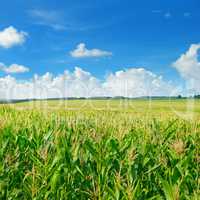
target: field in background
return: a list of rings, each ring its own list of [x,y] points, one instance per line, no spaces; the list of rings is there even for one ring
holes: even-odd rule
[[[0,160],[0,199],[109,199],[165,199],[169,200],[190,199],[198,200],[200,196],[200,121],[200,101],[186,100],[154,100],[150,101],[144,100],[73,100],[69,101],[39,101],[5,105],[0,105]]]
[[[9,106],[16,109],[29,110],[34,109],[38,109],[42,111],[53,110],[57,110],[78,111],[111,111],[126,112],[130,113],[137,114],[144,116],[151,115],[149,116],[156,115],[173,116],[177,117],[189,118],[193,115],[195,117],[200,117],[200,100],[187,99],[177,100],[172,99],[160,100],[144,100],[140,99],[130,100],[110,100],[58,100],[52,100],[34,101],[14,104],[10,104]]]

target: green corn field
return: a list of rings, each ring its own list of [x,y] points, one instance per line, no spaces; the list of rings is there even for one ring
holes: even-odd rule
[[[53,101],[45,102],[41,101],[4,105],[0,105],[0,200],[27,200],[31,199],[38,200],[90,199],[107,200],[151,200],[155,199],[172,200],[200,200],[200,101],[190,102],[183,100],[164,101],[160,100],[147,101],[143,100],[133,100],[129,101],[115,100],[110,101],[102,100],[76,100],[63,102]]]

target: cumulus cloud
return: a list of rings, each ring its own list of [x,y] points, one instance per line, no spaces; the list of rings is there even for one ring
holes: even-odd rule
[[[186,53],[182,54],[173,64],[173,66],[180,74],[186,81],[186,82],[188,89],[191,89],[197,91],[195,92],[200,92],[200,63],[198,60],[198,51],[200,48],[200,44],[192,44]]]
[[[28,34],[27,33],[23,31],[19,31],[13,27],[12,26],[8,26],[10,27],[3,29],[5,30],[0,31],[0,46],[4,48],[10,48],[16,45],[20,45],[24,43]]]
[[[77,58],[92,57],[100,57],[111,56],[112,54],[112,52],[102,50],[98,49],[87,49],[85,43],[81,43],[77,45],[76,49],[70,52],[71,56]]]
[[[133,68],[123,71],[118,71],[113,74],[110,74],[103,85],[105,85],[104,86],[108,92],[108,94],[112,94],[112,96],[122,96],[129,97],[148,96],[159,96],[172,95],[171,91],[174,91],[171,84],[169,82],[165,82],[162,77],[163,76],[158,76],[155,74],[142,68]]]
[[[117,96],[136,97],[143,96],[150,96],[171,95],[173,91],[175,91],[173,86],[171,83],[164,81],[162,77],[155,74],[142,68],[132,68],[125,70],[112,73],[104,80],[100,80],[94,76],[90,73],[78,67],[76,67],[73,72],[66,71],[62,74],[55,76],[48,72],[41,76],[35,75],[31,80],[21,81],[23,80],[18,80],[9,75],[0,79],[0,99],[19,99],[36,98],[40,99],[47,98],[79,97],[87,97],[108,96],[112,97]]]
[[[0,64],[0,70],[5,72],[6,73],[10,74],[13,73],[24,73],[29,71],[29,68],[22,65],[15,64],[11,64],[11,65],[7,67],[5,64],[1,63]]]

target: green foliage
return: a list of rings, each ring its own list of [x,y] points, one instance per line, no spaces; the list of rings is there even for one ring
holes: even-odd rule
[[[0,111],[0,199],[17,199],[22,200],[32,199],[36,200],[51,199],[90,199],[115,200],[119,199],[130,200],[158,199],[175,200],[198,200],[200,193],[200,124],[199,120],[187,121],[170,115],[165,117],[149,116],[148,118],[136,115],[136,113],[129,110],[125,112],[109,110],[90,110],[82,111],[70,110],[66,111],[62,109],[56,110],[39,110],[35,108],[31,110],[13,108],[8,106],[3,106]]]

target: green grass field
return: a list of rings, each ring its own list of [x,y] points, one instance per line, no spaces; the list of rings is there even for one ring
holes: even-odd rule
[[[71,101],[39,101],[6,105],[0,105],[0,199],[16,199],[23,200],[32,199],[36,200],[79,199],[97,199],[108,200],[112,199],[143,200],[148,199],[185,200],[200,200],[200,101],[186,100],[155,100],[151,101],[143,100],[73,100]]]

